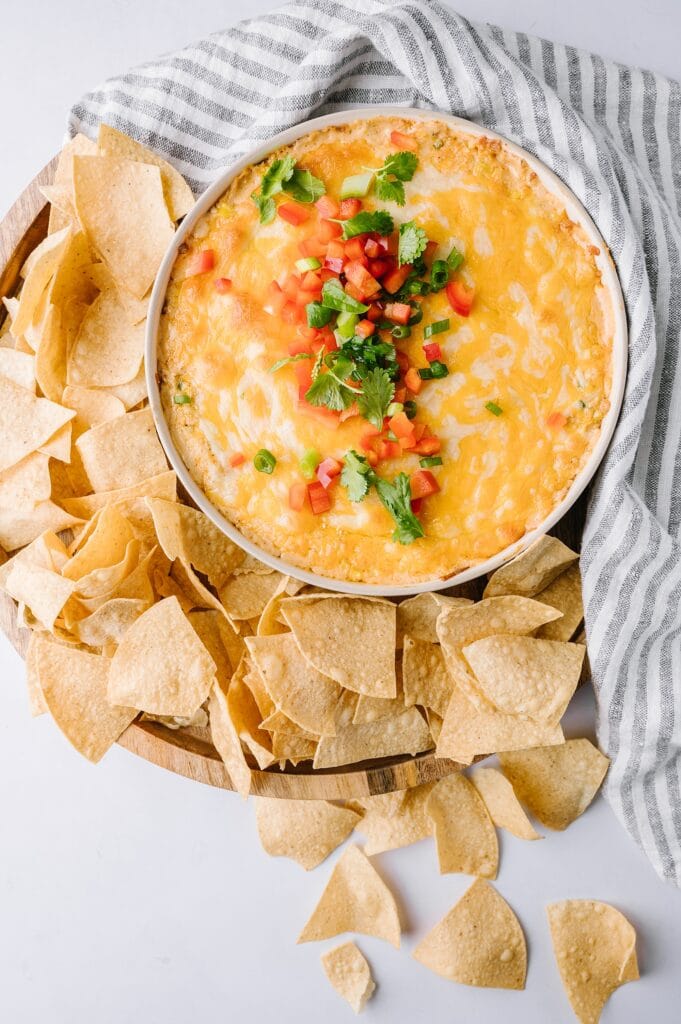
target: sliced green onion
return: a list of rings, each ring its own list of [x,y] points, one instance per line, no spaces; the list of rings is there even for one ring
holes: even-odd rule
[[[260,472],[267,474],[272,474],[277,461],[274,455],[268,449],[260,449],[254,457],[253,461],[255,469]]]
[[[446,260],[435,260],[432,265],[430,281],[431,289],[436,291],[442,289],[448,283],[450,271]]]
[[[412,307],[414,311],[413,312],[408,321],[408,326],[414,326],[419,323],[420,323],[423,318],[423,310],[418,304]]]
[[[316,301],[314,301],[306,304],[307,326],[314,328],[320,328],[326,326],[333,316],[333,311]]]
[[[337,333],[344,339],[348,339],[354,336],[354,329],[359,320],[359,315],[355,313],[345,312],[340,312],[337,319],[336,328]]]
[[[317,270],[321,267],[321,262],[316,257],[309,257],[307,258],[301,258],[295,262],[295,266],[300,273]]]
[[[366,196],[370,190],[374,179],[374,172],[370,172],[354,175],[345,178],[341,184],[339,196],[341,200],[348,198],[362,198]]]
[[[493,401],[488,401],[485,406],[485,409],[491,413],[496,416],[500,416],[503,411],[501,407]]]
[[[448,367],[443,362],[436,360],[429,365],[432,372],[432,377],[435,379],[440,379],[448,376],[449,372]]]
[[[387,417],[391,417],[403,411],[404,407],[403,403],[397,402],[393,402],[388,405],[386,412]]]
[[[403,340],[409,338],[411,334],[411,328],[406,325],[399,325],[392,327],[391,333],[393,337],[397,340]]]
[[[446,331],[450,329],[450,319],[448,318],[427,325],[424,329],[423,334],[424,338],[428,338]]]
[[[442,465],[443,461],[441,457],[437,455],[433,455],[435,456],[431,456],[420,458],[419,463],[420,467],[424,468],[428,468]]]
[[[411,400],[407,400],[404,404],[404,411],[407,416],[410,420],[416,416],[417,412],[417,406],[415,401]]]
[[[299,467],[303,476],[307,480],[311,480],[315,479],[317,467],[321,461],[320,453],[313,449],[309,449],[304,454],[299,461]]]
[[[431,364],[431,366],[419,369],[418,371],[419,375],[422,380],[430,380],[434,378],[434,374],[433,369]]]
[[[461,265],[464,259],[464,255],[455,247],[453,247],[446,261],[450,272],[456,271]]]
[[[417,295],[424,295],[429,293],[430,289],[430,285],[427,281],[423,281],[418,279],[413,279],[407,282],[405,289],[408,294]]]
[[[191,398],[188,394],[184,393],[176,393],[173,397],[173,402],[178,405],[191,404]]]

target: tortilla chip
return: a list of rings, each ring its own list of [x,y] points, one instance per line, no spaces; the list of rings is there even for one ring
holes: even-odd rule
[[[468,605],[472,603],[469,599],[452,597],[433,592],[426,592],[407,599],[400,602],[397,607],[397,644],[398,648],[402,646],[402,637],[406,634],[413,638],[432,643],[438,643],[436,627],[438,617],[443,610],[454,607]]]
[[[517,917],[491,884],[478,879],[469,888],[458,902],[418,945],[413,954],[417,960],[436,973],[452,981],[472,986],[522,990],[525,986],[527,955],[525,939]]]
[[[376,987],[371,975],[370,965],[354,942],[349,941],[323,954],[321,959],[324,970],[332,986],[349,1004],[355,1013],[360,1013],[372,995]]]
[[[56,272],[71,235],[70,228],[65,228],[61,231],[47,236],[32,252],[21,271],[24,280],[19,297],[19,305],[12,321],[12,333],[17,338],[23,335],[30,326],[40,300]]]
[[[130,324],[123,304],[115,288],[100,292],[84,316],[74,343],[68,354],[67,375],[68,384],[89,387],[97,386],[104,387],[127,383],[134,379],[141,365],[144,351],[144,323]]]
[[[155,714],[185,717],[191,717],[207,698],[214,681],[216,665],[182,611],[176,598],[171,597],[163,600],[150,608],[127,630],[112,659],[109,683],[109,698],[111,703],[133,707]]]
[[[287,733],[272,733],[272,749],[274,758],[280,762],[280,768],[284,770],[286,761],[290,761],[293,767],[303,761],[313,760],[317,744],[316,740]]]
[[[38,451],[50,457],[66,463],[70,462],[71,456],[71,447],[72,427],[72,423],[67,423],[61,429],[57,431],[49,441],[39,447]]]
[[[357,846],[351,845],[344,852],[336,864],[319,901],[298,939],[298,943],[324,940],[348,931],[373,936],[384,940],[399,948],[401,931],[397,906],[394,897],[369,860]]]
[[[109,125],[103,123],[99,125],[98,138],[98,150],[105,155],[117,157],[157,166],[160,171],[164,195],[170,216],[174,222],[180,220],[194,205],[193,193],[180,173],[170,164],[154,152]]]
[[[565,711],[579,681],[585,649],[579,645],[515,636],[490,636],[463,647],[463,654],[474,673],[479,690],[493,705],[504,713],[527,716],[549,724],[557,724]]]
[[[255,759],[260,769],[264,770],[276,760],[273,750],[272,740],[268,733],[261,727],[261,718],[258,706],[252,693],[245,680],[251,667],[248,652],[242,658],[233,675],[227,695],[227,703],[229,712],[239,737]]]
[[[74,590],[75,584],[52,571],[18,560],[13,566],[4,584],[6,592],[17,601],[22,602],[28,607],[34,617],[46,630],[51,631],[58,616]]]
[[[213,610],[200,610],[189,612],[188,619],[216,665],[216,676],[222,687],[227,691],[229,682],[238,663],[233,666],[226,643],[227,631],[231,629],[228,622],[220,612]]]
[[[174,229],[164,199],[161,175],[158,167],[109,156],[75,156],[73,160],[74,196],[77,214],[95,248],[107,266],[116,282],[140,300],[146,293],[153,282],[162,259],[172,239]]]
[[[373,759],[410,753],[414,754],[429,750],[433,745],[427,724],[416,708],[407,708],[375,721],[359,725],[351,725],[344,728],[337,727],[336,736],[321,736],[314,760],[314,769],[328,768]]]
[[[611,995],[621,985],[639,978],[636,950],[636,933],[632,925],[618,910],[606,903],[589,900],[566,900],[548,906],[547,911],[555,956],[565,990],[576,1017],[583,1024],[598,1024],[604,1006]]]
[[[209,721],[212,741],[228,771],[233,788],[244,798],[248,797],[251,786],[251,771],[247,763],[236,728],[230,715],[225,692],[216,681],[211,692],[209,700]]]
[[[70,514],[51,501],[41,501],[31,509],[0,508],[0,546],[8,552],[14,551],[29,544],[46,531],[57,532],[74,527],[82,520]]]
[[[74,417],[74,412],[46,399],[38,397],[30,390],[22,387],[5,377],[0,377],[0,472],[12,467],[53,438],[57,431]]]
[[[311,596],[291,598],[281,603],[282,614],[289,625],[301,650],[310,663],[322,673],[350,690],[373,697],[390,698],[396,696],[395,648],[396,636],[396,611],[394,605],[385,600],[345,595],[330,595],[325,597]]]
[[[35,665],[42,694],[55,723],[73,746],[90,761],[98,762],[138,714],[136,709],[129,707],[111,707],[107,700],[107,687],[110,662],[107,658],[65,646],[50,638],[38,637],[35,642]]]
[[[501,772],[493,768],[478,768],[471,774],[470,779],[484,802],[493,824],[498,828],[504,828],[519,838],[527,840],[537,840],[543,838],[532,826],[515,795],[514,788]]]
[[[136,412],[131,412],[91,428],[79,437],[76,446],[93,489],[97,492],[133,487],[168,470],[166,458],[157,437],[150,407]]]
[[[90,615],[77,622],[73,628],[74,634],[80,642],[91,647],[104,647],[109,641],[119,645],[128,628],[146,611],[149,606],[147,602],[132,598],[115,598],[106,601]]]
[[[245,620],[253,618],[259,618],[268,603],[276,592],[283,578],[280,573],[272,571],[264,574],[259,572],[236,573],[223,584],[218,590],[221,603],[229,616],[236,620]]]
[[[82,497],[63,499],[63,505],[67,512],[82,519],[90,519],[101,508],[108,504],[116,504],[129,521],[132,517],[143,523],[145,515],[151,529],[153,522],[148,507],[141,499],[148,497],[160,497],[173,501],[176,496],[176,474],[170,470],[147,479],[138,484]]]
[[[533,597],[546,587],[570,565],[578,560],[579,555],[566,546],[556,537],[543,535],[518,556],[503,565],[491,575],[484,592],[484,598],[512,594]]]
[[[38,670],[39,634],[33,631],[30,635],[25,659],[27,690],[30,713],[32,717],[37,717],[47,712],[48,708],[42,692]]]
[[[74,410],[76,414],[73,424],[74,434],[78,436],[90,428],[111,420],[125,413],[125,407],[120,400],[104,391],[73,386],[67,386],[64,390],[62,397],[62,402],[66,407]]]
[[[377,721],[382,718],[389,717],[403,710],[404,704],[400,691],[395,698],[378,698],[359,694],[352,721],[354,725],[359,725]]]
[[[559,746],[542,747],[537,749],[500,753],[499,758],[504,774],[510,781],[519,799],[543,825],[554,830],[563,830],[585,811],[594,798],[603,781],[610,762],[588,739],[572,739]]]
[[[439,864],[440,874],[458,872],[475,875],[482,878],[495,878],[497,874],[499,853],[496,831],[483,801],[474,787],[466,777],[457,772],[440,780],[429,795],[427,806],[427,812],[433,823],[435,833]]]
[[[73,158],[77,155],[96,155],[98,151],[97,144],[82,133],[78,133],[63,146],[59,156],[53,182],[54,186],[65,186],[72,191],[73,185]]]
[[[466,693],[457,685],[454,689],[437,741],[436,756],[449,759],[469,765],[476,756],[517,749],[561,744],[565,741],[560,725],[550,725],[501,713],[486,701],[479,706],[470,700]]]
[[[294,860],[308,871],[316,867],[351,834],[361,816],[355,812],[321,800],[291,800],[256,798],[256,822],[261,843],[265,851],[271,856],[283,856]]]
[[[49,468],[49,457],[40,452],[33,452],[20,462],[0,474],[0,507],[10,510],[32,509],[42,502],[48,500],[51,494],[51,480]]]
[[[108,567],[117,564],[124,557],[128,545],[134,536],[131,527],[116,505],[108,505],[98,512],[72,549],[73,553],[62,569],[62,573],[67,579],[78,580],[95,570]]]
[[[281,634],[276,636],[247,637],[245,641],[255,664],[262,676],[267,691],[276,707],[302,728],[312,733],[331,735],[335,733],[335,713],[342,691],[339,685],[321,674],[304,658],[292,634]]]
[[[581,578],[578,564],[573,564],[537,595],[537,600],[554,607],[562,613],[562,617],[546,624],[537,631],[536,636],[540,638],[561,641],[571,640],[583,619],[584,615],[582,596]]]
[[[433,823],[427,811],[427,801],[435,783],[426,783],[405,791],[397,807],[386,804],[382,795],[365,799],[362,804],[366,809],[364,816],[356,828],[368,838],[364,848],[366,855],[372,855],[410,845],[433,835]]]
[[[172,560],[179,559],[194,566],[196,570],[207,576],[213,586],[219,589],[245,557],[243,551],[221,532],[204,513],[188,506],[160,499],[148,499],[147,503],[151,512],[158,541],[168,558]]]
[[[19,386],[35,393],[35,359],[33,355],[10,348],[0,348],[0,376],[8,378]]]
[[[148,397],[144,364],[143,362],[136,376],[128,383],[112,386],[104,389],[108,393],[122,401],[127,411],[132,409]]]
[[[446,713],[453,689],[454,683],[447,670],[444,655],[439,645],[405,635],[404,640],[403,673],[404,699],[407,706],[420,705],[433,710],[439,715],[443,717]]]

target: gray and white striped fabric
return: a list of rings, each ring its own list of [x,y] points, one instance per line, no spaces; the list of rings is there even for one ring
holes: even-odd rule
[[[102,119],[168,156],[199,193],[239,156],[281,129],[315,115],[367,104],[400,104],[439,109],[469,118],[514,140],[550,165],[583,201],[611,248],[627,300],[630,334],[630,368],[622,415],[590,501],[582,555],[588,642],[599,706],[599,740],[613,761],[606,792],[614,810],[661,876],[681,885],[681,372],[679,357],[681,305],[681,90],[678,83],[561,45],[465,20],[439,3],[416,0],[302,0],[209,37],[112,80],[82,99],[72,110],[68,129],[92,135]]]

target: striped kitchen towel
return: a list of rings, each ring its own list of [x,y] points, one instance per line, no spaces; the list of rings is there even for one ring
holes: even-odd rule
[[[466,117],[519,143],[548,164],[579,196],[611,247],[627,302],[630,334],[630,367],[622,415],[590,500],[582,557],[588,643],[599,707],[599,741],[612,760],[606,791],[614,810],[661,876],[681,885],[681,487],[681,368],[679,361],[681,302],[681,90],[678,83],[561,45],[468,21],[439,3],[408,0],[301,0],[237,25],[120,76],[83,98],[72,110],[68,130],[92,135],[102,119],[168,156],[199,193],[239,156],[281,129],[316,115],[366,104],[387,103],[438,109]]]

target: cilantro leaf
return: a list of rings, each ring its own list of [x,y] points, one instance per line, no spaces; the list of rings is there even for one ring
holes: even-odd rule
[[[387,202],[394,202],[400,206],[404,206],[406,201],[404,187],[401,181],[397,180],[389,180],[380,176],[376,181],[375,192],[378,199]]]
[[[297,362],[304,359],[311,359],[312,355],[308,353],[299,353],[293,356],[285,357],[275,362],[269,369],[269,373],[274,373],[286,365]]]
[[[324,406],[334,411],[341,411],[349,407],[355,399],[357,393],[342,381],[337,378],[333,372],[328,371],[324,373],[319,373],[306,393],[305,398],[308,403],[315,406]]]
[[[258,208],[260,223],[265,225],[271,223],[275,216],[276,210],[276,206],[274,200],[269,197],[264,198],[259,194],[255,192],[250,196]]]
[[[264,198],[269,198],[282,191],[283,183],[289,180],[294,173],[295,163],[294,158],[289,156],[273,161],[273,162],[265,173],[262,180],[260,194]]]
[[[312,203],[325,194],[326,190],[324,183],[307,170],[295,168],[291,176],[283,182],[283,190],[294,199],[301,203]]]
[[[400,151],[390,155],[386,160],[384,166],[380,172],[384,174],[392,174],[401,181],[411,181],[418,164],[418,158],[413,152],[407,151]]]
[[[355,450],[349,450],[344,457],[344,465],[340,476],[341,484],[347,489],[349,501],[361,502],[368,492],[375,479],[375,474],[365,457],[360,455]]]
[[[405,473],[401,473],[391,482],[380,477],[376,477],[375,484],[378,497],[395,522],[396,526],[392,539],[406,546],[419,538],[426,536],[422,525],[411,509],[411,496],[409,478]]]
[[[328,308],[339,311],[361,314],[367,311],[369,307],[365,304],[361,303],[346,293],[338,280],[331,278],[324,283],[322,290],[322,306]]]
[[[394,224],[392,216],[387,211],[376,211],[370,212],[364,211],[347,220],[343,221],[343,239],[347,240],[357,235],[366,233],[375,232],[381,235],[388,235],[394,230]]]
[[[400,225],[399,234],[398,263],[401,265],[409,263],[413,263],[422,255],[426,248],[428,239],[425,231],[417,226],[413,220]]]
[[[383,429],[383,422],[387,409],[394,397],[395,386],[387,371],[383,369],[377,368],[368,372],[362,379],[362,392],[357,398],[360,414],[379,430]]]

